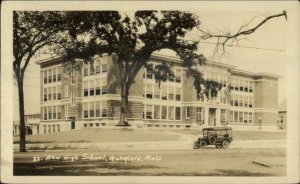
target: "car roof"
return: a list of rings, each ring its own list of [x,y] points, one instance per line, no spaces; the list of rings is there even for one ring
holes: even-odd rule
[[[203,128],[203,130],[232,130],[232,127],[211,127],[209,128]]]

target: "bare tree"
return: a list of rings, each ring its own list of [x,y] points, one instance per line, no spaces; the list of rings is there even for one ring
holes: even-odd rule
[[[240,26],[240,28],[234,33],[227,32],[224,34],[214,34],[207,31],[202,30],[199,26],[197,29],[203,34],[199,37],[199,41],[202,40],[206,40],[216,38],[217,40],[217,42],[213,51],[213,55],[215,55],[221,47],[222,52],[220,58],[224,55],[226,50],[225,49],[226,46],[232,46],[232,45],[235,41],[238,45],[240,37],[252,34],[253,33],[259,28],[267,22],[272,19],[284,16],[286,19],[287,21],[287,13],[284,9],[283,13],[272,15],[269,16],[264,19],[252,28],[248,28],[249,24],[257,17],[252,18],[247,24]],[[227,43],[231,41],[231,43],[227,44]]]

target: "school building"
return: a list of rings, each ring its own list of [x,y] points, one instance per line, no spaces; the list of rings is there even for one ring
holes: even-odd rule
[[[154,65],[163,61],[173,63],[175,76],[170,78],[159,87],[155,82],[153,75],[145,69],[139,71],[130,90],[129,103],[129,109],[127,115],[127,120],[132,127],[159,127],[163,128],[178,127],[188,128],[193,127],[221,126],[226,125],[240,128],[251,129],[266,128],[277,129],[278,107],[278,75],[266,73],[256,73],[239,70],[235,66],[216,62],[208,62],[204,65],[195,66],[204,74],[204,78],[220,82],[223,86],[219,92],[217,98],[211,99],[204,97],[197,98],[196,92],[193,85],[193,78],[186,75],[186,70],[181,65],[181,61],[175,57],[155,54],[151,56],[151,61]],[[94,65],[85,64],[81,61],[77,61],[78,66],[65,66],[61,58],[51,58],[37,62],[41,69],[41,80],[40,84],[41,96],[41,121],[38,128],[40,134],[76,129],[93,128],[98,128],[117,125],[120,113],[120,92],[115,62],[111,56],[94,57]]]

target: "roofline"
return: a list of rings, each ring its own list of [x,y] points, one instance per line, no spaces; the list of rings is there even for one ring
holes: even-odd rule
[[[246,71],[245,70],[237,69],[236,66],[218,62],[212,61],[206,61],[207,66],[208,65],[222,67],[229,69],[230,69],[231,73],[236,74],[240,74],[252,77],[268,77],[275,78],[277,79],[282,77],[282,76],[274,74],[263,72],[258,73]],[[155,53],[153,53],[150,58],[154,59],[165,60],[172,62],[181,63],[181,59],[180,59],[177,57],[171,56]],[[53,63],[58,61],[63,58],[60,56],[53,56],[51,57],[46,59],[40,60],[34,63],[41,65],[47,63]]]

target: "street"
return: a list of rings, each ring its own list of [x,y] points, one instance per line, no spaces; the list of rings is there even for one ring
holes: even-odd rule
[[[24,153],[14,152],[14,175],[23,176],[21,175],[73,176],[77,175],[84,176],[89,175],[102,176],[113,175],[146,176],[282,176],[286,175],[286,153],[285,148],[242,148],[220,149],[216,149],[211,146],[203,150],[147,150],[115,150],[107,151],[82,149],[70,150],[62,150],[42,152],[28,152]]]

